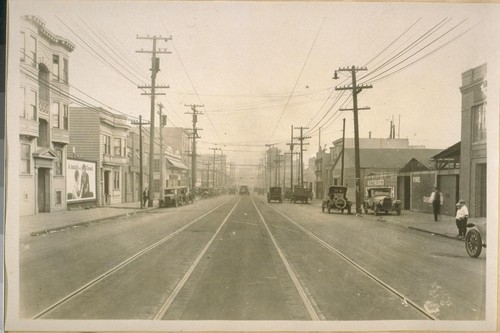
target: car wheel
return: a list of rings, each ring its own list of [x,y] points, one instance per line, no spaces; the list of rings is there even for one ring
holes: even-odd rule
[[[480,233],[476,230],[472,229],[467,232],[465,240],[465,244],[466,250],[469,256],[473,258],[477,258],[481,253],[482,249],[482,239]]]
[[[346,207],[347,203],[345,199],[341,198],[337,198],[335,201],[335,206],[339,209],[344,209]]]

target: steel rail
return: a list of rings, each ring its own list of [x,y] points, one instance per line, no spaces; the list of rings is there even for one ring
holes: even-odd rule
[[[155,320],[159,320],[163,317],[170,307],[187,281],[190,277],[209,248],[210,247],[222,228],[230,217],[237,206],[241,199],[240,197],[231,210],[227,215],[219,227],[211,238],[207,243],[193,263],[183,277],[179,282],[176,287],[162,306],[158,312],[153,319]]]
[[[308,296],[300,282],[290,263],[288,261],[283,251],[280,247],[273,235],[260,211],[252,198],[251,200],[272,241],[277,251],[285,266],[287,271],[293,282],[296,289],[299,294],[304,305],[311,319],[314,321],[324,320],[324,318],[320,318],[313,304],[317,304],[312,300],[312,296]]]
[[[297,222],[269,204],[263,200],[261,201],[271,208],[290,222],[302,231],[319,243],[329,250],[337,254],[344,260],[352,265],[364,274],[377,283],[397,296],[417,310],[426,317],[432,320],[439,320],[438,318],[429,313],[423,308],[414,301],[407,297],[403,294],[392,287],[388,284],[365,269],[358,264],[340,251],[336,249],[325,241],[320,238],[310,231],[305,228]]]
[[[37,319],[63,304],[64,303],[78,295],[119,270],[150,251],[159,246],[187,228],[215,211],[230,201],[228,200],[198,217],[182,227],[156,242],[136,253],[102,274],[70,293],[32,317],[32,319]]]

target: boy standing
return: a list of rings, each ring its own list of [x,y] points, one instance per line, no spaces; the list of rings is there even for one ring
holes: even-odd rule
[[[460,200],[456,205],[457,209],[456,218],[456,224],[458,229],[459,235],[458,233],[457,238],[461,238],[465,237],[467,228],[467,222],[469,213],[467,208],[465,204],[465,200]]]

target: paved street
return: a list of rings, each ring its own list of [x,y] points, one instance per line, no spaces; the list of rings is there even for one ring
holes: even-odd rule
[[[465,251],[463,241],[407,227],[392,220],[417,220],[413,214],[391,216],[323,214],[317,204],[266,203],[264,196],[247,196],[220,196],[177,208],[151,209],[138,213],[133,209],[125,216],[118,208],[113,219],[110,215],[99,223],[80,223],[87,227],[57,227],[53,221],[53,232],[28,234],[27,230],[21,238],[20,268],[21,278],[20,302],[22,317],[30,318],[77,319],[235,320],[482,320],[485,315],[485,253],[477,259],[470,258]],[[440,228],[454,226],[443,216]],[[432,219],[429,214],[421,214],[417,217]]]

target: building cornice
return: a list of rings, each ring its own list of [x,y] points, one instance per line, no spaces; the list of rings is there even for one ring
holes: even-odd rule
[[[52,32],[45,27],[45,23],[42,19],[37,16],[31,15],[26,15],[22,17],[27,21],[32,22],[38,29],[39,35],[43,37],[52,44],[61,46],[69,52],[71,52],[75,49],[75,45],[67,39],[52,33]]]

